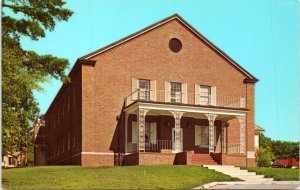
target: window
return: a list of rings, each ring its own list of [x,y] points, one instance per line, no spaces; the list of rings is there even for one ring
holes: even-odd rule
[[[180,40],[176,38],[172,38],[169,42],[169,46],[170,50],[174,52],[175,53],[179,52],[182,48],[182,44]]]
[[[151,135],[150,123],[145,123],[145,143],[150,143]]]
[[[149,100],[150,98],[150,80],[140,79],[138,80],[139,84],[139,99],[144,100]]]
[[[208,147],[209,143],[209,137],[208,130],[208,126],[195,126],[195,145],[197,146]]]
[[[208,126],[202,126],[200,129],[200,145],[203,146],[208,146],[209,142],[208,130]]]
[[[170,98],[171,102],[181,102],[182,96],[181,98],[182,94],[181,87],[181,83],[172,83],[174,82],[170,83],[171,87],[171,96]]]
[[[210,86],[200,85],[200,104],[203,105],[211,105],[211,88]]]

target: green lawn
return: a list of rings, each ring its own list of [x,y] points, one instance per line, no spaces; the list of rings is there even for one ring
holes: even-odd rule
[[[196,187],[214,181],[231,181],[235,179],[221,173],[215,172],[199,166],[145,166],[111,167],[91,167],[69,166],[46,166],[44,167],[33,167],[9,169],[5,169],[3,170],[2,180],[4,188],[11,189],[16,189],[20,188],[25,189],[47,189],[51,188],[62,189],[136,189],[183,189]]]
[[[265,177],[270,177],[277,181],[298,181],[299,179],[299,169],[280,168],[272,168],[254,167],[243,167],[241,168],[246,169],[249,171],[255,172],[258,174],[265,175]]]

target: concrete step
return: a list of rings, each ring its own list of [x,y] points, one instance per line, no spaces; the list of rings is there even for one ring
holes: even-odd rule
[[[240,179],[247,182],[260,182],[262,183],[267,182],[271,182],[275,180],[272,178],[261,178],[259,179]]]
[[[214,167],[216,168],[213,167],[209,167],[209,169],[211,169],[223,171],[235,172],[239,172],[244,173],[249,171],[246,170],[241,170],[238,168],[220,168]]]
[[[216,162],[213,160],[191,160],[193,161],[206,162]]]
[[[207,162],[192,162],[192,164],[203,165],[209,163]],[[217,165],[219,163],[215,162],[210,162],[209,164],[213,165]]]
[[[248,178],[246,179],[260,179],[264,178],[264,175],[243,175],[235,174],[231,174],[231,176],[236,177],[242,179],[242,178],[244,179]]]
[[[256,175],[256,173],[254,172],[249,172],[246,170],[241,170],[240,167],[231,166],[217,165],[203,165],[203,166],[208,168],[209,169],[224,173],[225,174],[238,178],[244,181],[251,182],[255,182],[259,183],[270,182],[274,180],[273,178],[264,178],[264,175]]]
[[[234,172],[230,172],[218,171],[229,175],[233,175],[246,176],[257,176],[255,172],[247,172],[249,173],[245,172],[236,172],[232,173]],[[260,176],[262,175],[257,175]]]
[[[208,165],[204,165],[204,167],[213,168],[236,168],[240,169],[240,167],[238,167],[230,165],[224,165],[214,166]]]

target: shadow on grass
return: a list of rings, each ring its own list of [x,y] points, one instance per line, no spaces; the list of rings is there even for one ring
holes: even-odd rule
[[[2,182],[3,186],[4,184],[8,184],[8,179],[4,178],[2,178]]]

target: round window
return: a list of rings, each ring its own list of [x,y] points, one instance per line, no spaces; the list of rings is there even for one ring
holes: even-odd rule
[[[172,51],[176,53],[180,51],[182,48],[182,44],[180,40],[176,38],[174,38],[170,40],[169,43],[169,47],[171,50]]]

